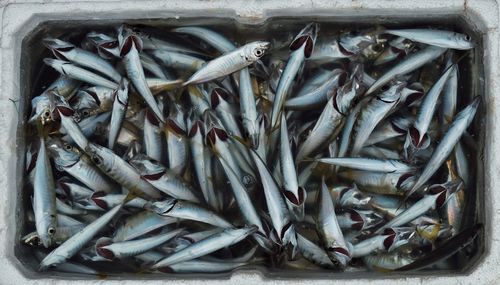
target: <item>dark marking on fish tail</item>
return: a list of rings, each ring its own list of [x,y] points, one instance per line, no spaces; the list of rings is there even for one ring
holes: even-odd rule
[[[131,37],[127,37],[125,40],[123,45],[120,49],[120,56],[123,57],[129,53],[131,49],[133,44],[134,44],[133,39]]]
[[[297,198],[293,192],[286,190],[284,190],[284,194],[288,201],[289,201],[295,205],[297,206],[300,205],[299,199]]]
[[[291,51],[293,51],[297,50],[306,42],[309,37],[310,36],[305,35],[300,37],[299,37],[293,41],[292,42],[289,47]]]
[[[74,110],[70,108],[63,106],[58,106],[56,107],[58,111],[62,114],[67,117],[72,116],[74,114]]]
[[[160,125],[160,122],[156,116],[150,109],[151,108],[146,108],[146,118],[149,122],[157,127]]]

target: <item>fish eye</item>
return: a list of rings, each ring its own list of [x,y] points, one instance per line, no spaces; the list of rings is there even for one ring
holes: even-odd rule
[[[389,90],[389,85],[385,85],[383,86],[382,86],[380,90],[384,92],[388,90]]]
[[[43,114],[43,116],[47,118],[50,117],[50,112],[49,111],[45,111]]]
[[[48,229],[48,233],[51,237],[52,236],[55,234],[56,230],[55,228],[51,227]]]
[[[92,157],[92,161],[97,165],[101,164],[102,162],[101,158],[99,156],[95,155],[93,156]]]
[[[466,40],[464,41],[471,41],[471,37],[469,35],[465,35],[464,39]]]
[[[261,49],[258,49],[255,51],[255,55],[258,57],[262,56],[263,52]]]
[[[84,110],[82,113],[82,115],[86,117],[87,116],[89,115],[89,111],[88,110]]]
[[[383,45],[381,44],[375,44],[372,46],[372,50],[377,53],[381,52],[382,50],[383,52]]]
[[[65,144],[65,149],[68,150],[72,150],[72,146],[69,144]]]

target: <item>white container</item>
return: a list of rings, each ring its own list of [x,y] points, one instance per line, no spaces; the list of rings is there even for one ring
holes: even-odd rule
[[[309,273],[245,271],[237,271],[228,279],[226,275],[204,276],[144,275],[128,274],[108,277],[109,282],[122,285],[150,283],[159,284],[167,281],[171,284],[250,284],[263,283],[304,284],[308,283],[321,284],[380,284],[387,285],[404,283],[409,284],[500,284],[500,180],[496,179],[500,173],[500,154],[498,144],[500,140],[500,95],[499,24],[499,7],[495,0],[454,1],[432,0],[325,0],[261,1],[219,0],[203,1],[183,0],[161,1],[67,1],[5,0],[0,2],[0,172],[0,223],[0,284],[86,284],[102,282],[93,277],[48,272],[40,273],[33,270],[35,261],[26,256],[19,246],[20,231],[24,214],[22,210],[27,197],[22,197],[25,117],[28,111],[31,83],[23,79],[32,72],[32,64],[27,56],[21,60],[23,40],[34,31],[43,27],[47,21],[65,21],[66,25],[84,24],[90,21],[105,24],[151,19],[173,23],[191,18],[232,19],[243,25],[254,25],[276,17],[296,18],[303,17],[346,23],[384,24],[388,22],[411,23],[455,22],[483,40],[476,55],[483,59],[483,67],[479,72],[484,80],[477,85],[474,90],[480,90],[483,97],[480,142],[485,145],[480,147],[477,169],[477,207],[481,210],[479,218],[485,225],[485,229],[479,239],[481,245],[477,260],[471,261],[471,266],[462,273],[437,274],[429,273],[398,274],[313,272]]]

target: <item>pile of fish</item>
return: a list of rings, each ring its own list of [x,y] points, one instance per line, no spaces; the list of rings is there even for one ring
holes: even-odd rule
[[[447,258],[471,243],[481,230],[481,224],[463,224],[466,191],[474,191],[471,145],[476,138],[468,132],[481,98],[460,93],[459,65],[475,45],[468,35],[437,29],[373,29],[322,36],[315,22],[278,38],[266,38],[241,44],[205,27],[179,27],[172,30],[122,25],[113,33],[89,32],[78,45],[68,39],[45,38],[43,43],[54,56],[43,60],[57,80],[46,83],[44,91],[32,99],[26,159],[27,193],[32,199],[32,212],[27,213],[26,233],[21,242],[31,248],[40,262],[39,269],[90,274],[116,272],[214,273],[254,267],[345,270],[414,270],[432,266],[440,268],[453,267]]]

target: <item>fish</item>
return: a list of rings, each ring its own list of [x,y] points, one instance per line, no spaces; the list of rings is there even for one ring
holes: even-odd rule
[[[278,125],[281,115],[283,106],[285,102],[294,79],[301,68],[306,58],[310,57],[313,51],[319,27],[316,23],[310,23],[303,28],[291,42],[289,47],[291,54],[280,78],[276,91],[271,116],[271,126],[274,127]]]
[[[117,139],[125,114],[128,104],[128,83],[127,79],[122,79],[120,82],[120,87],[117,91],[115,95],[111,117],[108,140],[108,148],[113,149]]]
[[[68,61],[72,62],[78,65],[92,69],[105,75],[111,79],[115,82],[120,82],[122,78],[121,74],[116,70],[112,64],[93,53],[83,49],[79,48],[72,44],[59,39],[49,38],[43,39],[43,43],[47,48],[51,50],[55,57],[61,60]]]
[[[198,84],[213,80],[233,73],[242,69],[250,65],[262,57],[269,47],[269,43],[262,41],[255,41],[247,44],[237,49],[227,53],[207,63],[193,74],[187,81],[183,83],[184,86],[192,84]]]
[[[218,250],[219,249],[238,243],[257,230],[258,227],[252,226],[239,229],[226,229],[223,231],[210,236],[168,256],[160,260],[151,266],[151,268],[160,270],[163,268],[186,261],[192,260]]]
[[[88,225],[78,233],[74,235],[52,251],[41,261],[38,270],[43,271],[47,270],[51,266],[56,266],[64,262],[69,259],[73,256],[80,250],[97,234],[101,231],[120,210],[122,205],[118,205]]]
[[[393,79],[398,76],[404,75],[417,69],[428,62],[433,60],[442,55],[447,49],[439,47],[432,46],[428,46],[414,53],[410,54],[397,64],[390,69],[374,82],[369,88],[366,92],[366,96],[370,94],[377,90]]]
[[[407,193],[406,197],[410,196],[427,182],[430,177],[441,165],[449,155],[460,138],[473,119],[482,97],[476,97],[471,103],[455,116],[446,133],[434,150],[432,155],[413,186]]]
[[[37,233],[44,247],[47,248],[51,246],[53,242],[53,237],[56,233],[56,204],[55,183],[46,147],[45,140],[42,136],[40,139],[40,145],[37,156],[36,164],[34,170],[33,197],[32,201],[33,205],[33,209],[35,216],[35,224]]]
[[[139,54],[142,50],[142,43],[141,39],[128,28],[121,25],[118,32],[118,39],[120,51],[120,55],[123,59],[127,75],[132,84],[137,91],[143,98],[154,113],[161,122],[164,122],[164,117],[152,93],[147,84],[143,68],[141,64]]]
[[[408,39],[413,41],[443,48],[455,49],[460,50],[468,50],[474,48],[475,44],[471,37],[468,35],[450,31],[433,29],[398,29],[396,30],[390,29],[384,31],[384,33],[394,35]]]

